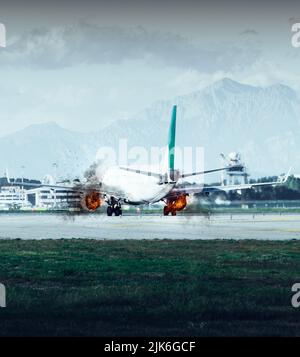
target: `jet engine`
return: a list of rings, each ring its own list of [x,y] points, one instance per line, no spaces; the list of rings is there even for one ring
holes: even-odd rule
[[[99,208],[102,204],[102,200],[100,196],[100,193],[95,191],[90,191],[92,192],[85,193],[81,201],[81,205],[83,209],[90,211],[94,211]]]
[[[172,215],[176,215],[176,212],[179,211],[183,210],[186,207],[187,203],[187,196],[186,194],[182,194],[175,199],[168,199],[167,204],[164,208],[164,215],[168,215],[170,212]]]

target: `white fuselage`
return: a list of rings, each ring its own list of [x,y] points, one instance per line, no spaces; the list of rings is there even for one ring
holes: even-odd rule
[[[172,190],[175,184],[173,183],[168,183],[158,184],[158,180],[157,177],[149,176],[132,172],[126,171],[117,167],[109,167],[104,173],[101,180],[103,185],[108,191],[112,191],[121,194],[130,203],[136,203],[134,204],[143,203],[152,203],[160,201],[163,198]]]

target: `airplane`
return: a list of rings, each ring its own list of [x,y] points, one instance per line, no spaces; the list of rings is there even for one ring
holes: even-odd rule
[[[183,210],[187,204],[187,196],[197,193],[201,193],[207,196],[213,192],[217,192],[248,189],[255,187],[280,185],[286,183],[290,170],[284,177],[280,177],[278,181],[258,183],[222,186],[214,186],[192,185],[185,187],[179,184],[181,180],[188,177],[206,174],[219,171],[227,170],[229,167],[224,167],[196,172],[188,173],[182,173],[175,168],[175,147],[177,106],[173,106],[169,130],[169,139],[165,158],[159,172],[149,169],[137,169],[130,167],[115,166],[107,168],[103,174],[101,180],[97,178],[97,182],[83,184],[79,183],[75,184],[71,189],[82,194],[81,206],[88,211],[96,211],[105,201],[107,205],[107,216],[118,216],[122,215],[122,204],[135,205],[135,206],[156,203],[161,201],[165,203],[163,210],[165,216],[169,215],[176,216],[177,212]],[[28,186],[45,187],[70,190],[70,186],[35,184],[28,184]]]

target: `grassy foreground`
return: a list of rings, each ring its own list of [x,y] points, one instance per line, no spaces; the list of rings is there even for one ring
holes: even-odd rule
[[[255,335],[300,335],[300,311],[291,306],[291,286],[296,282],[300,282],[300,242],[294,241],[283,242],[265,241],[172,241],[167,240],[137,241],[130,240],[110,241],[80,240],[48,240],[38,241],[0,240],[0,282],[7,286],[7,308],[0,308],[0,335],[70,335],[74,336],[93,335],[101,336],[160,335],[210,336]]]

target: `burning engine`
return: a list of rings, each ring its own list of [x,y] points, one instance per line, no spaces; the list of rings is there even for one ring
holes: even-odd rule
[[[81,205],[83,209],[90,211],[94,211],[102,205],[102,200],[100,196],[100,193],[95,191],[92,191],[85,194],[84,195],[81,201]]]
[[[167,204],[164,208],[164,212],[163,210],[164,215],[169,215],[167,214],[171,213],[171,215],[176,215],[176,212],[179,211],[183,210],[186,207],[187,203],[187,198],[186,194],[182,194],[184,195],[181,195],[175,199],[171,199],[173,200],[168,199]]]

